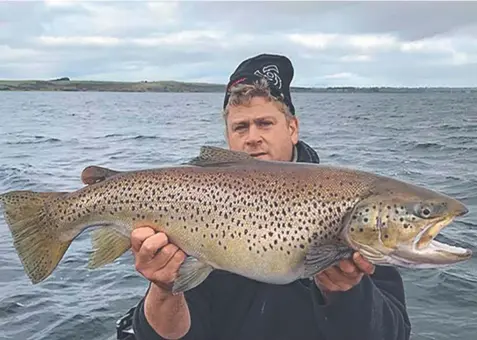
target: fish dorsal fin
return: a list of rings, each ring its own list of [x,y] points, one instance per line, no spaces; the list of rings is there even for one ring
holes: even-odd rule
[[[121,173],[122,172],[118,171],[107,168],[96,166],[88,166],[83,170],[81,175],[81,179],[83,183],[89,185],[105,180],[105,179]]]
[[[206,166],[214,166],[235,164],[240,163],[253,162],[257,162],[259,161],[248,154],[244,152],[240,151],[233,151],[228,149],[212,146],[202,146],[199,155],[185,164],[205,167]]]

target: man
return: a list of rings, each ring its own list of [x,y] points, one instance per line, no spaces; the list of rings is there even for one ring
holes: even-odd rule
[[[146,226],[133,231],[131,238],[136,261],[136,269],[151,282],[148,292],[135,310],[133,326],[137,340],[180,339],[210,340],[215,339],[233,340],[237,339],[252,340],[257,339],[372,340],[409,340],[410,325],[406,309],[402,279],[397,270],[391,267],[375,267],[356,254],[352,260],[344,260],[318,274],[311,280],[300,280],[287,285],[271,285],[255,281],[223,271],[215,271],[199,286],[181,295],[171,295],[170,288],[185,254],[174,245],[169,243],[165,234],[156,232]],[[298,138],[298,123],[290,94],[290,86],[294,73],[292,65],[288,58],[277,55],[262,54],[246,60],[240,64],[230,78],[224,102],[224,114],[227,141],[230,149],[244,151],[259,159],[320,163],[315,151]]]

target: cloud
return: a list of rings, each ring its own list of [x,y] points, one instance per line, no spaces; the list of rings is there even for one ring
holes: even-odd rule
[[[295,67],[295,86],[476,86],[477,70],[477,6],[475,2],[263,2],[248,1],[204,2],[193,1],[165,2],[127,1],[48,1],[0,2],[0,79],[45,79],[66,76],[76,79],[109,80],[167,80],[226,82],[231,72],[243,59],[259,53],[280,53],[290,57]]]

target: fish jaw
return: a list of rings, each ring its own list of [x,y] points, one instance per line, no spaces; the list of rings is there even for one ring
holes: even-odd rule
[[[470,249],[453,246],[432,240],[425,249],[417,249],[410,247],[402,247],[384,258],[389,264],[414,269],[420,269],[444,267],[456,264],[468,260],[472,257],[473,253]]]
[[[447,216],[433,223],[431,223],[422,230],[415,238],[412,244],[412,248],[416,251],[425,249],[446,226],[453,222],[456,217],[466,215],[468,212],[467,208],[463,205],[452,215]]]
[[[448,245],[435,240],[435,237],[447,226],[452,223],[456,216],[448,216],[439,221],[429,225],[421,231],[410,245],[400,245],[397,250],[391,253],[388,260],[392,263],[411,268],[431,268],[447,266],[465,261],[471,258],[473,253],[470,249]],[[465,215],[468,211],[464,206],[456,215],[459,216]]]

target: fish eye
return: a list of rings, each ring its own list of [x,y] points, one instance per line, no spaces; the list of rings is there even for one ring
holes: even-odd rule
[[[431,206],[425,205],[417,204],[414,210],[415,215],[422,218],[426,219],[431,217],[433,210]]]

